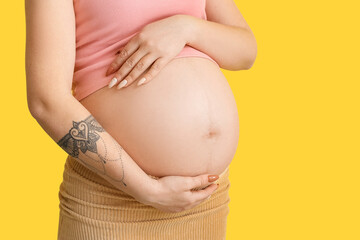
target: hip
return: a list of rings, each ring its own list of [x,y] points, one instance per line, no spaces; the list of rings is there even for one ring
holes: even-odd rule
[[[60,207],[58,239],[79,240],[138,239],[210,239],[225,239],[227,218],[229,211],[228,204],[230,200],[229,195],[229,189],[230,185],[228,168],[221,174],[218,180],[219,186],[217,190],[212,194],[210,198],[204,201],[195,207],[184,211],[175,213],[165,212],[136,201],[133,197],[122,191],[114,187],[99,176],[85,167],[69,156],[66,161],[63,178],[59,191]]]
[[[116,188],[100,176],[85,167],[70,156],[66,160],[63,176],[63,180],[60,186],[59,195],[60,203],[60,207],[68,216],[85,220],[94,220],[114,222],[143,221],[150,221],[155,219],[169,219],[181,217],[186,217],[187,215],[202,214],[208,214],[216,209],[222,208],[226,208],[229,201],[229,190],[230,186],[229,173],[229,168],[219,175],[217,182],[219,185],[218,189],[212,194],[210,198],[204,201],[195,207],[178,213],[165,212],[148,205],[136,201],[134,197]]]

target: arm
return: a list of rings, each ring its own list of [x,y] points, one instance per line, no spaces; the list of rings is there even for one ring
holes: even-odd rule
[[[44,1],[40,0],[27,0],[25,5],[26,13],[26,66],[28,106],[31,114],[54,141],[68,153],[85,166],[100,175],[119,189],[133,196],[141,202],[140,196],[150,195],[151,188],[155,181],[146,174],[131,158],[124,150],[101,126],[93,117],[89,111],[80,104],[71,94],[72,77],[75,58],[75,25],[72,0],[65,0],[61,1],[51,0]]]
[[[236,6],[233,0],[207,0],[206,5],[207,21],[205,20],[188,15],[180,15],[180,21],[183,21],[189,31],[187,35],[187,44],[206,53],[216,61],[221,68],[232,70],[250,69],[254,63],[257,53],[257,46],[255,38],[250,28]]]

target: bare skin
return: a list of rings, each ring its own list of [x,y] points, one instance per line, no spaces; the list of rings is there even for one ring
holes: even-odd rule
[[[26,47],[26,60],[27,90],[28,104],[30,112],[47,134],[57,143],[74,127],[73,122],[81,122],[88,118],[91,114],[81,103],[72,96],[71,91],[72,80],[75,57],[75,21],[72,0],[60,1],[51,0],[47,1],[35,0],[27,0],[25,3],[27,32]],[[132,196],[138,201],[155,207],[164,211],[177,212],[192,208],[208,197],[216,189],[217,185],[213,184],[203,190],[191,192],[191,188],[209,185],[208,174],[192,177],[171,176],[157,180],[150,178],[119,145],[107,131],[98,133],[104,141],[103,146],[116,146],[112,153],[114,157],[119,149],[123,161],[108,161],[112,166],[107,168],[104,175],[104,167],[100,165],[103,159],[99,157],[94,161],[80,151],[78,162],[89,161],[86,166],[99,166],[98,173],[116,187]],[[90,151],[91,157],[96,158],[95,154]],[[99,146],[98,152],[102,152]]]
[[[224,0],[220,2],[216,0],[206,0],[206,12],[208,21],[188,15],[176,15],[148,24],[119,51],[117,56],[107,69],[106,74],[108,75],[114,73],[116,79],[115,83],[110,85],[119,87],[121,81],[125,79],[128,81],[123,87],[129,86],[135,82],[141,74],[147,80],[141,84],[145,84],[152,80],[161,70],[186,44],[206,53],[210,56],[218,63],[220,67],[229,70],[241,70],[251,68],[254,63],[257,53],[257,46],[255,38],[249,26],[239,11],[233,0]]]
[[[225,77],[216,65],[208,59],[195,57],[172,59],[152,81],[142,86],[134,84],[120,90],[105,87],[93,93],[81,100],[82,104],[97,118],[108,131],[142,169],[148,174],[160,177],[173,175],[188,176],[194,176],[207,173],[218,174],[222,173],[231,162],[237,149],[239,134],[239,119],[235,100],[230,87]]]
[[[106,131],[106,127],[101,126],[102,121],[96,121],[94,117],[84,106],[71,95],[72,78],[75,56],[75,26],[73,6],[72,0],[60,1],[51,0],[47,1],[35,0],[26,0],[25,5],[27,30],[26,55],[27,92],[29,109],[31,113],[48,135],[68,153],[77,156],[78,161],[102,176],[121,190],[135,197],[138,201],[155,207],[164,211],[177,212],[195,207],[211,195],[216,188],[216,184],[209,185],[209,173],[193,177],[185,176],[167,176],[157,180],[150,178],[136,163],[110,134]],[[202,29],[209,31],[223,31],[229,33],[228,37],[245,37],[248,33],[242,35],[242,31],[218,26],[203,25]],[[192,188],[198,187],[210,185],[203,190],[191,191]],[[204,48],[213,48],[217,41],[210,41],[210,45]],[[229,54],[233,50],[229,48],[227,52]],[[248,59],[241,62],[252,62]],[[216,52],[212,54],[216,59]],[[227,62],[230,58],[224,58]]]

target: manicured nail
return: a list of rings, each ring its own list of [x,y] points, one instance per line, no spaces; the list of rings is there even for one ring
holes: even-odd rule
[[[117,89],[121,89],[123,87],[127,84],[127,80],[125,79],[122,81],[121,81],[117,88]]]
[[[117,83],[118,79],[114,77],[110,82],[108,86],[110,88],[111,88]]]
[[[209,175],[208,177],[208,181],[211,182],[212,182],[218,179],[220,177],[217,175]]]
[[[146,80],[146,78],[141,78],[143,79],[140,79],[137,85],[138,86],[139,86],[145,82]]]
[[[114,68],[110,66],[107,71],[106,73],[106,77],[107,76],[113,72]]]

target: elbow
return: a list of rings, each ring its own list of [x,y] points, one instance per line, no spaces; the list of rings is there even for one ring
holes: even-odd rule
[[[235,62],[237,63],[233,63],[232,66],[228,67],[229,70],[236,70],[234,71],[243,70],[248,70],[252,68],[255,62],[257,55],[257,44],[254,37],[250,44],[248,44],[246,50],[243,48],[240,49],[238,55],[237,53],[238,59],[239,60]]]
[[[248,31],[249,35],[246,53],[245,61],[241,64],[241,69],[239,70],[248,70],[252,68],[255,62],[257,55],[257,42],[255,37],[252,31],[250,30]]]
[[[28,109],[33,118],[37,120],[45,119],[47,117],[48,113],[57,108],[55,104],[59,101],[57,101],[52,97],[50,97],[50,95],[34,93],[28,93],[27,97],[27,101]]]
[[[253,35],[253,40],[251,45],[249,46],[249,50],[247,60],[245,65],[244,63],[244,70],[248,70],[252,68],[255,62],[257,55],[257,43],[254,36]]]
[[[45,110],[45,105],[44,101],[43,101],[39,98],[29,98],[29,96],[27,101],[28,105],[28,109],[30,113],[33,118],[37,119],[41,118],[44,114]]]
[[[45,93],[47,94],[35,94],[31,93],[30,95],[28,92],[27,97],[27,103],[28,109],[33,118],[37,120],[46,120],[49,116],[49,114],[52,114],[60,109],[61,109],[62,105],[70,99],[72,100],[73,96],[69,93],[61,94]]]
[[[244,56],[239,57],[241,58],[237,63],[237,64],[227,68],[230,70],[238,71],[241,70],[248,70],[252,68],[255,62],[256,56],[256,50],[255,53],[251,54],[251,55],[244,58]]]
[[[245,64],[243,69],[246,70],[248,70],[252,68],[255,62],[256,56],[257,55],[255,51],[255,54],[248,59],[247,64]]]

